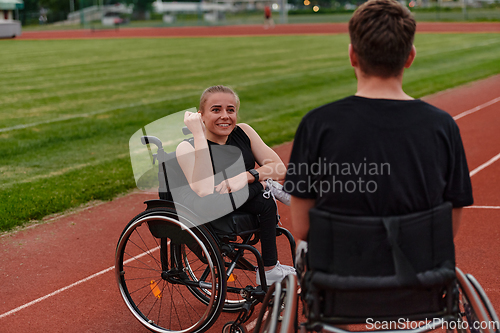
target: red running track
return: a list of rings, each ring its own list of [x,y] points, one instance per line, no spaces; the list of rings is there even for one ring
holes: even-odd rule
[[[166,37],[197,37],[220,36],[238,36],[285,35],[316,34],[325,34],[348,33],[347,23],[319,23],[317,24],[292,24],[278,25],[273,29],[264,29],[262,25],[217,26],[211,27],[179,27],[157,28],[127,28],[99,30],[93,31],[89,29],[73,30],[37,31],[28,31],[24,32],[17,39],[66,39],[116,38]],[[426,32],[455,32],[466,33],[489,32],[500,32],[500,23],[493,22],[489,23],[454,23],[432,22],[421,22],[417,24],[417,32],[421,33]]]
[[[112,269],[116,242],[127,221],[144,209],[142,201],[155,196],[139,193],[133,193],[112,201],[88,208],[74,214],[54,219],[46,223],[0,237],[0,332],[147,332],[129,313],[120,297]],[[500,248],[500,162],[496,162],[483,169],[472,177],[475,197],[475,206],[487,206],[491,208],[465,208],[462,227],[456,240],[458,266],[466,272],[472,273],[484,286],[496,308],[500,310],[500,270],[498,259]],[[496,102],[457,120],[461,130],[472,171],[500,153],[500,141],[498,137],[500,102]],[[500,75],[491,78],[425,98],[429,102],[439,106],[455,116],[500,97]],[[225,322],[235,318],[235,314],[223,314],[210,332],[219,332]],[[279,241],[280,261],[290,264],[287,245]],[[276,150],[285,161],[289,159],[290,143],[276,147]],[[289,227],[289,209],[280,204],[280,212],[285,227]]]
[[[455,241],[456,249],[457,264],[465,272],[472,273],[483,286],[498,312],[500,311],[500,189],[500,84],[500,75],[488,79],[427,97],[427,101],[447,111],[455,117],[461,132],[472,177],[472,182],[474,194],[474,206],[465,209],[461,228]],[[464,115],[464,111],[472,112],[460,118],[460,114]]]
[[[42,224],[0,237],[0,333],[13,332],[148,332],[133,317],[124,304],[119,294],[113,271],[115,247],[121,232],[129,220],[144,209],[142,202],[155,196],[136,192],[114,200],[85,209],[73,214],[54,219]],[[424,99],[458,117],[465,112],[469,113],[458,119],[471,171],[478,171],[472,178],[475,200],[475,207],[465,209],[462,226],[456,241],[457,261],[462,270],[473,274],[485,288],[496,308],[500,310],[500,267],[498,261],[500,250],[500,160],[493,161],[500,153],[499,127],[500,95],[500,75],[485,80],[430,96]],[[292,264],[285,240],[279,239],[280,262]],[[224,322],[237,318],[234,314],[223,314],[209,332],[220,332]],[[289,208],[280,204],[280,212],[284,226],[290,228]],[[290,143],[275,148],[285,162],[289,160]],[[467,24],[468,27],[479,26],[484,30],[499,31],[500,24]],[[454,29],[455,25],[451,23],[447,31]],[[438,30],[439,23],[433,27]]]

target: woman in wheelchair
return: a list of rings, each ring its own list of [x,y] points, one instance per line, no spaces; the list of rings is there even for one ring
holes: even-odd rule
[[[237,318],[224,326],[223,332],[245,332],[244,323],[250,319],[256,304],[264,300],[269,285],[287,275],[294,276],[295,269],[278,264],[276,237],[283,234],[290,244],[292,261],[295,253],[295,242],[290,232],[278,225],[277,206],[274,200],[276,188],[270,188],[274,179],[284,178],[285,167],[277,155],[267,146],[249,125],[235,123],[240,101],[234,91],[222,86],[209,87],[202,96],[199,113],[185,113],[184,121],[193,136],[177,145],[179,136],[177,122],[154,122],[136,132],[130,140],[132,167],[139,176],[136,180],[140,188],[158,188],[159,199],[145,201],[146,209],[131,220],[122,232],[117,245],[115,257],[115,274],[121,295],[126,305],[139,322],[155,333],[199,333],[208,331],[223,311],[238,312]],[[168,140],[167,134],[174,134],[175,140]],[[260,242],[261,252],[253,246]],[[185,127],[181,132],[188,134]],[[255,271],[258,275],[254,284]]]
[[[277,154],[269,147],[263,141],[253,128],[243,123],[237,124],[237,115],[240,104],[237,94],[228,87],[218,85],[206,89],[201,96],[199,113],[186,112],[184,119],[185,124],[192,133],[193,137],[180,143],[176,150],[177,160],[192,190],[200,198],[191,198],[202,205],[203,209],[198,209],[198,214],[212,214],[207,210],[214,210],[218,199],[229,193],[237,195],[239,192],[248,191],[248,197],[237,210],[239,211],[258,215],[260,223],[260,234],[262,255],[267,283],[268,285],[281,280],[287,275],[295,272],[293,267],[281,265],[277,259],[276,235],[277,213],[277,207],[275,202],[265,190],[274,194],[278,190],[270,184],[268,189],[265,181],[274,179],[279,180],[284,178],[286,168]],[[243,158],[244,168],[227,178],[216,177],[215,167],[222,162],[212,155],[215,146],[232,146],[238,148]],[[260,285],[260,276],[256,274],[256,283]],[[201,207],[193,202],[190,207]],[[256,162],[260,167],[255,168]]]

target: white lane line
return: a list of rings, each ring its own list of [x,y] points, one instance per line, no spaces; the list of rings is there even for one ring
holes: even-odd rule
[[[114,269],[114,265],[90,276],[42,297],[0,315],[0,319],[6,317],[32,305],[36,304],[48,298],[58,294],[73,287],[106,273]],[[455,120],[459,119],[463,117],[478,111],[499,101],[500,101],[500,97],[499,97],[474,108],[461,113],[453,118]],[[500,153],[487,162],[470,172],[471,177],[488,166],[500,159]],[[36,124],[29,124],[27,125],[16,126],[9,128],[0,129],[0,132],[8,131],[14,129],[25,128]],[[500,209],[500,207],[494,206],[473,206],[465,208],[468,208]],[[75,115],[78,117],[84,116],[84,117],[95,114],[112,111],[109,109],[100,111],[84,114],[86,115]],[[54,120],[56,121],[67,120],[75,117],[70,117]],[[150,253],[146,252],[136,257],[139,258]],[[255,322],[253,321],[246,327],[255,326]],[[131,258],[123,263],[127,263],[136,258]],[[37,123],[37,124],[48,123],[52,121],[50,121]],[[136,106],[134,105],[130,105],[127,107]],[[158,249],[158,247],[150,251]]]
[[[468,206],[463,208],[467,208],[472,209],[470,208],[479,209],[500,209],[500,206]]]
[[[0,319],[1,319],[17,312],[28,307],[38,303],[48,298],[56,295],[60,293],[78,285],[108,272],[114,269],[116,267],[112,266],[81,280],[62,288],[42,297],[18,307],[5,313],[0,315]],[[154,251],[160,248],[159,246],[154,248],[139,255],[129,259],[124,262],[125,265],[131,261],[149,254]]]
[[[487,167],[495,162],[500,159],[500,154],[499,154],[495,156],[488,161],[476,168],[472,171],[470,173],[470,177],[474,176],[476,174],[480,171]]]
[[[476,112],[491,105],[496,103],[500,101],[500,97],[497,97],[497,98],[473,108],[469,110],[463,112],[453,117],[454,120],[457,120],[468,115]]]
[[[99,272],[79,281],[58,290],[54,292],[39,298],[35,300],[25,304],[19,307],[0,315],[0,319],[15,313],[23,309],[40,302],[48,298],[58,294],[73,287],[105,273],[113,269],[115,267],[111,267],[109,268]]]

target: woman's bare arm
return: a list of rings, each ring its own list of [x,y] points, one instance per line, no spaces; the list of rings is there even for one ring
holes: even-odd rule
[[[247,135],[250,139],[251,143],[252,152],[256,160],[260,167],[256,168],[259,173],[259,179],[264,180],[270,178],[277,180],[283,180],[286,174],[286,167],[276,152],[269,147],[252,127],[247,124],[241,123],[243,124],[238,124],[240,127]],[[254,178],[248,173],[250,182]]]
[[[176,149],[176,156],[179,164],[191,188],[198,196],[202,197],[214,193],[214,177],[210,153],[207,141],[201,120],[201,115],[197,113],[186,112],[184,119],[186,125],[193,135],[194,141],[194,147],[187,142],[181,142]]]

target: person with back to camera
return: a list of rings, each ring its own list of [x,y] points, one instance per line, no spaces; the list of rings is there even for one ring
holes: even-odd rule
[[[309,210],[314,207],[335,214],[357,216],[386,216],[401,215],[428,210],[447,201],[452,203],[453,236],[457,233],[460,223],[462,207],[473,204],[471,185],[467,163],[458,126],[449,114],[418,99],[414,99],[402,90],[403,71],[412,65],[417,51],[413,45],[416,23],[409,10],[393,0],[371,0],[358,7],[349,22],[350,43],[348,50],[349,58],[357,79],[357,91],[355,95],[319,107],[311,111],[304,117],[297,130],[283,189],[292,195],[291,202],[292,224],[295,238],[307,242],[309,227]],[[302,242],[298,249],[306,247]]]
[[[240,104],[239,98],[234,91],[227,87],[218,85],[206,89],[201,96],[199,109],[198,113],[186,112],[184,119],[185,124],[194,136],[192,138],[179,144],[176,151],[177,160],[191,188],[200,198],[196,198],[200,202],[216,199],[217,195],[236,192],[248,185],[249,196],[245,203],[237,210],[259,215],[261,246],[267,283],[269,285],[284,278],[288,274],[296,272],[292,267],[281,265],[277,259],[276,235],[277,209],[275,201],[270,198],[270,193],[279,195],[279,190],[272,185],[272,179],[280,180],[284,178],[286,168],[280,158],[271,148],[267,146],[254,129],[247,124],[241,123],[237,124],[237,115]],[[219,183],[216,183],[212,166],[211,146],[230,145],[239,148],[243,157],[246,171]],[[256,282],[260,285],[260,276],[256,274]],[[259,167],[254,169],[256,161]]]

